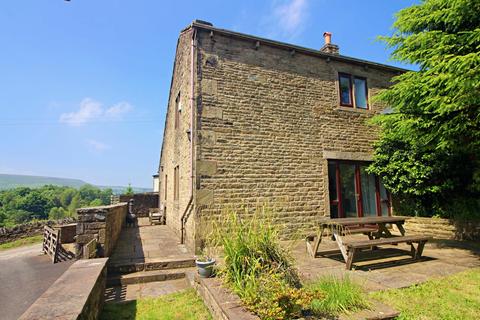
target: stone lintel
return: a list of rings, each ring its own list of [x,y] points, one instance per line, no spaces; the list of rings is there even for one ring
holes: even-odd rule
[[[372,161],[373,159],[373,153],[363,152],[352,152],[332,151],[323,151],[323,159],[342,160],[363,161]]]

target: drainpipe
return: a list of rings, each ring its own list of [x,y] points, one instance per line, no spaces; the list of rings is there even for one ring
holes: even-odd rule
[[[185,240],[185,225],[187,221],[188,217],[187,213],[191,210],[191,206],[193,205],[193,194],[195,182],[194,167],[194,156],[195,152],[194,147],[195,134],[194,136],[195,106],[195,99],[194,95],[195,91],[194,82],[195,69],[194,71],[195,62],[195,58],[196,32],[196,28],[192,26],[192,32],[190,56],[190,114],[190,159],[191,157],[190,170],[191,174],[190,195],[189,201],[185,210],[181,218],[181,244],[184,244]]]

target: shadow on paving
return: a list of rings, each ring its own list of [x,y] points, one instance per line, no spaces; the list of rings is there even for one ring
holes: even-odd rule
[[[426,261],[437,260],[436,258],[425,256],[418,260],[411,258],[410,251],[396,248],[378,248],[374,250],[367,250],[357,253],[359,254],[355,257],[354,268],[356,270],[360,270],[365,271],[376,270],[398,266],[424,262]],[[325,255],[321,257],[332,259],[342,263],[344,263],[343,257],[339,252],[334,254]]]
[[[141,263],[145,263],[147,255],[142,243],[141,228],[144,227],[141,223],[144,222],[139,219],[139,223],[138,223],[133,226],[124,226],[119,239],[111,257],[110,256],[109,264],[118,264]]]

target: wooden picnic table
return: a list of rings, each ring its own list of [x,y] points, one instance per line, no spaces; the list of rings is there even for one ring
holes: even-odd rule
[[[307,250],[312,257],[338,252],[339,249],[346,263],[347,269],[351,269],[354,257],[356,251],[367,248],[375,248],[379,245],[394,244],[405,242],[411,245],[411,253],[414,258],[419,259],[423,250],[424,244],[428,241],[429,237],[421,236],[406,236],[403,225],[409,217],[401,216],[373,216],[371,217],[339,218],[327,218],[320,221],[320,227],[317,235],[307,237]],[[338,249],[317,251],[322,241],[325,231],[330,231],[338,246]],[[352,241],[346,242],[343,237],[350,234],[363,234],[367,236],[369,240],[361,241]],[[395,224],[401,235],[401,237],[393,235],[386,224]],[[418,243],[417,249],[413,245],[413,243]]]

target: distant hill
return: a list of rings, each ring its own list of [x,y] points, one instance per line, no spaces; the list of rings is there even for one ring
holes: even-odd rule
[[[4,174],[0,174],[0,190],[9,189],[19,187],[28,187],[33,188],[40,187],[46,185],[66,186],[76,188],[78,188],[88,183],[82,180],[77,179],[50,177],[37,176]],[[101,189],[111,188],[115,194],[119,194],[123,193],[126,187],[118,186],[95,186]],[[144,188],[132,187],[134,191],[138,193],[143,192],[149,192],[153,190],[149,188]]]

